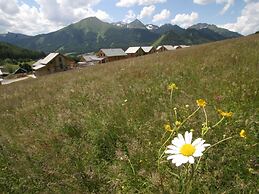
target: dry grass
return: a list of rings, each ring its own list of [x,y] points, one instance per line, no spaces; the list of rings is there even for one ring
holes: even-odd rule
[[[180,105],[190,104],[190,109],[194,109],[196,99],[205,98],[209,104],[208,108],[212,113],[217,107],[234,112],[234,116],[227,128],[223,125],[211,133],[207,142],[215,142],[224,135],[231,135],[237,133],[241,129],[246,129],[250,135],[247,140],[234,140],[208,154],[206,162],[200,171],[200,176],[195,182],[192,193],[258,193],[257,183],[258,179],[258,113],[259,101],[258,97],[259,41],[259,35],[197,46],[191,48],[109,63],[83,69],[42,77],[36,80],[28,80],[6,86],[0,86],[0,151],[0,190],[4,192],[25,193],[45,192],[84,193],[157,193],[162,191],[159,183],[156,166],[157,152],[161,144],[160,139],[163,133],[163,125],[168,118],[167,114],[169,101],[166,85],[173,81],[182,89],[174,98],[176,107],[184,113]],[[167,192],[174,192],[174,183],[170,175],[164,174],[164,184],[170,188]],[[211,119],[216,120],[218,116],[214,115]]]

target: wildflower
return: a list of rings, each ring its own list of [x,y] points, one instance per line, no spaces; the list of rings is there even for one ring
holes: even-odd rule
[[[178,88],[175,83],[172,83],[168,85],[167,89],[171,91],[175,90],[179,89]]]
[[[187,108],[189,108],[189,105],[187,104],[184,106]]]
[[[241,130],[239,134],[241,138],[246,138],[247,137],[246,132],[245,130]]]
[[[165,124],[164,127],[165,130],[169,132],[172,132],[173,131],[170,125],[169,124]]]
[[[176,166],[180,166],[181,164],[188,163],[193,164],[194,162],[194,157],[199,157],[203,155],[202,151],[203,152],[207,146],[210,146],[210,144],[204,144],[205,140],[201,138],[196,139],[193,143],[191,143],[192,139],[192,132],[190,132],[186,131],[184,136],[184,138],[182,134],[178,134],[178,137],[176,137],[172,140],[172,144],[167,147],[168,148],[165,152],[166,154],[170,154],[167,158],[167,160],[172,160],[172,163],[175,163]]]
[[[218,108],[218,112],[221,116],[229,118],[230,117],[232,117],[233,113],[234,112],[225,112],[219,109]]]
[[[200,107],[205,107],[207,103],[206,102],[204,99],[200,99],[196,100],[197,105]]]
[[[181,122],[180,121],[176,121],[175,124],[177,127],[181,125]]]

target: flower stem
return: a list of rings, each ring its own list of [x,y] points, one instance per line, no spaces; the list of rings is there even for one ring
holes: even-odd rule
[[[235,137],[233,136],[223,139],[209,147],[208,148],[208,149],[203,152],[205,153],[210,149],[223,142],[231,139]]]
[[[211,127],[212,128],[213,128],[219,125],[225,118],[226,117],[222,117],[218,122]]]

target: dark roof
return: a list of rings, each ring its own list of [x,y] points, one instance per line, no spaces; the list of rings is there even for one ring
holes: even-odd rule
[[[127,56],[127,55],[121,48],[118,48],[114,49],[101,49],[101,50],[107,57],[120,56]]]

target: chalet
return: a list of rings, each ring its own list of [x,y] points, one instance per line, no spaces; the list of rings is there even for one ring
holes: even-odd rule
[[[173,47],[176,49],[187,48],[191,46],[183,45],[177,45]]]
[[[125,52],[128,56],[129,57],[134,57],[141,56],[145,54],[144,50],[140,47],[129,47]]]
[[[109,62],[123,59],[127,58],[127,54],[120,48],[116,48],[114,49],[101,49],[97,54],[98,57],[103,58],[104,58],[103,61],[105,62]]]
[[[0,66],[0,78],[10,75],[8,74],[10,73],[5,71],[3,66]]]
[[[158,46],[156,50],[157,52],[161,52],[175,50],[175,48],[171,45],[160,45],[162,46]]]
[[[156,52],[156,51],[155,47],[151,46],[144,46],[140,48],[144,49],[143,50],[146,56],[146,54],[151,54]]]
[[[43,59],[41,59],[32,65],[32,69],[34,70],[36,75],[44,75],[58,72],[65,71],[69,69],[71,69],[74,64],[74,61],[63,55],[59,53],[51,53]]]
[[[80,58],[80,62],[78,62],[78,65],[81,66],[89,66],[94,65],[99,63],[103,63],[104,62],[104,58],[97,57],[96,55],[81,55]]]

